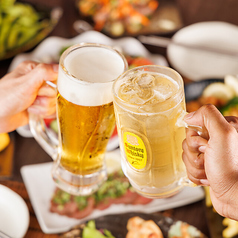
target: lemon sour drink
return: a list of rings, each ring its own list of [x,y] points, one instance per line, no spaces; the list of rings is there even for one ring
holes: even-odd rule
[[[178,125],[178,122],[185,111],[185,104],[183,82],[179,74],[170,68],[157,66],[142,66],[128,71],[121,76],[114,84],[114,105],[116,116],[122,154],[122,167],[124,172],[137,192],[147,197],[155,198],[168,197],[178,192],[182,188],[181,181],[186,175],[185,167],[182,160],[182,142],[185,137],[185,128]]]

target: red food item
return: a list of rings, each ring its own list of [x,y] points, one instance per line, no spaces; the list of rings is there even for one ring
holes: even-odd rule
[[[132,202],[133,205],[137,205],[142,204],[140,205],[145,205],[153,201],[153,199],[147,198],[140,195]]]
[[[117,127],[115,125],[115,128],[113,132],[111,137],[115,137],[113,136],[117,135]]]
[[[141,196],[135,192],[132,192],[129,188],[126,193],[123,196],[113,199],[113,203],[116,204],[132,204],[135,199],[137,199],[138,196]]]
[[[137,58],[133,58],[130,63],[130,65],[133,65],[134,67],[148,65],[152,65],[153,63],[152,61],[146,58],[142,57],[135,57]]]
[[[81,219],[91,214],[94,208],[94,203],[95,203],[93,198],[91,197],[89,197],[87,201],[88,201],[88,204],[86,208],[82,210],[79,211],[78,209],[73,215],[73,218],[80,219]]]
[[[50,123],[56,119],[54,118],[44,118],[45,125],[48,127],[50,127]]]
[[[79,209],[78,204],[72,199],[74,197],[71,197],[71,199],[67,202],[64,204],[60,205],[56,203],[52,200],[51,201],[50,211],[54,213],[58,213],[60,215],[64,215],[73,218],[80,219],[85,217],[91,214],[94,208],[94,206],[95,202],[93,197],[88,197],[87,200],[87,206],[84,208],[80,210]],[[56,189],[56,193],[58,190],[59,189]]]
[[[102,210],[104,210],[110,207],[113,203],[113,199],[111,198],[107,198],[105,199],[101,202],[96,204],[95,207],[95,209]]]

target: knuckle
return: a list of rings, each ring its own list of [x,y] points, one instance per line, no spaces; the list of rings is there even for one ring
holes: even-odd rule
[[[202,169],[194,169],[192,172],[192,176],[196,179],[201,179],[205,178],[204,174],[204,170]]]
[[[204,169],[204,161],[203,156],[200,156],[203,154],[199,154],[201,155],[198,155],[196,159],[194,160],[194,164],[195,168],[200,169]]]
[[[202,106],[202,110],[207,111],[214,111],[218,109],[212,104],[207,104]]]
[[[41,73],[45,73],[47,68],[45,64],[41,63],[37,65],[36,69]]]
[[[187,145],[191,151],[197,151],[199,146],[199,137],[197,136],[192,136],[194,137],[189,137],[187,140]]]
[[[26,60],[24,61],[19,64],[19,68],[27,68],[32,69],[38,64],[36,62],[28,60]]]

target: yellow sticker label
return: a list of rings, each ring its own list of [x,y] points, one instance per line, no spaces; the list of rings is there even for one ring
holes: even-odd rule
[[[147,154],[145,146],[143,141],[140,137],[133,133],[129,132],[124,132],[123,136],[123,140],[125,151],[126,156],[128,161],[134,168],[139,170],[144,168],[146,166],[147,160]]]

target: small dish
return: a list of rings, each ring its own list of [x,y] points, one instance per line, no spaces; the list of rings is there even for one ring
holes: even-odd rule
[[[224,78],[225,75],[230,74],[236,75],[238,72],[238,64],[237,57],[223,54],[216,53],[178,46],[179,45],[169,44],[167,51],[167,55],[170,63],[179,73],[191,80],[196,81],[203,80],[209,78]],[[216,21],[212,22],[202,22],[193,24],[183,28],[176,33],[175,34],[172,39],[174,42],[201,47],[208,47],[219,50],[224,50],[234,52],[238,49],[238,27],[229,23]]]
[[[133,32],[127,30],[127,26],[124,25],[123,30],[120,34],[113,34],[112,28],[111,28],[109,23],[108,26],[110,27],[103,27],[102,32],[111,37],[134,36],[138,36],[142,34],[146,35],[151,34],[167,34],[172,33],[181,28],[183,24],[182,18],[178,7],[175,0],[159,0],[159,5],[157,9],[149,18],[149,24],[140,28],[136,30],[134,28]],[[94,25],[92,17],[84,17],[84,20],[79,20],[75,22],[74,27],[77,32],[80,33],[84,32],[85,30],[89,30],[93,29],[93,25]],[[80,15],[84,15],[81,12]],[[117,21],[121,22],[119,19]]]
[[[22,198],[16,193],[7,187],[2,185],[0,185],[0,230],[9,236],[13,238],[23,238],[26,233],[27,230],[29,225],[29,212],[26,204]]]
[[[15,34],[19,34],[20,33],[15,30],[18,28],[14,28],[14,24],[13,24],[9,27],[9,31],[7,37],[2,46],[2,52],[0,52],[0,60],[4,60],[12,57],[18,54],[26,51],[29,50],[35,46],[45,38],[54,28],[57,24],[62,15],[63,11],[60,7],[51,8],[43,6],[44,5],[38,4],[33,4],[32,6],[36,11],[40,18],[42,18],[38,21],[42,23],[42,26],[37,32],[26,41],[17,46],[11,46],[10,50],[7,46],[7,42],[9,41],[11,31],[16,31]],[[15,44],[18,40],[16,38],[14,42]],[[30,30],[26,28],[25,30],[29,31]],[[27,4],[26,7],[27,9]],[[28,21],[30,20],[29,18]]]
[[[51,177],[51,171],[52,163],[43,163],[36,165],[28,165],[21,168],[21,173],[37,218],[43,232],[50,234],[51,233],[56,233],[65,232],[74,226],[84,222],[88,220],[111,214],[119,214],[127,212],[139,212],[143,211],[146,213],[152,213],[157,211],[161,211],[189,204],[200,200],[204,198],[204,192],[202,188],[198,187],[193,188],[189,187],[184,188],[181,192],[174,196],[166,199],[156,199],[145,205],[134,205],[114,204],[104,210],[94,210],[89,216],[79,220],[49,212],[50,205],[50,201],[55,189],[55,185]],[[111,152],[107,152],[106,156],[106,160],[113,159],[114,163],[107,163],[111,173],[113,168],[109,166],[109,164],[114,166],[119,163],[120,167],[120,154],[119,150]]]

